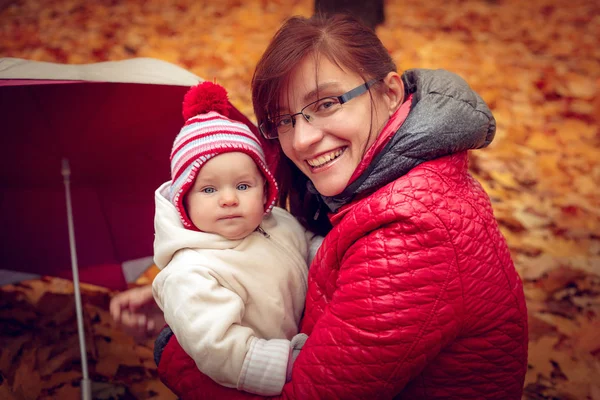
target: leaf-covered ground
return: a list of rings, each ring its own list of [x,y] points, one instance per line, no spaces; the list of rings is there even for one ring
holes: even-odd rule
[[[445,68],[460,74],[480,93],[494,111],[498,124],[497,138],[488,149],[471,153],[471,170],[487,190],[525,285],[530,321],[530,357],[524,399],[600,399],[600,169],[600,3],[593,0],[428,0],[391,0],[386,3],[386,23],[376,29],[400,68]],[[206,79],[216,79],[228,89],[233,103],[252,119],[249,84],[255,63],[283,19],[294,14],[311,15],[313,2],[304,0],[205,0],[149,1],[0,0],[0,55],[55,62],[84,63],[140,57],[154,57],[175,63]],[[57,334],[51,328],[75,321],[66,311],[55,317],[45,298],[68,303],[68,284],[59,280],[42,280],[4,288],[0,310],[2,348],[0,352],[0,398],[62,398],[78,379],[75,328]],[[93,333],[92,371],[94,380],[121,383],[129,388],[122,398],[168,397],[155,376],[149,343],[139,345],[114,330],[106,309],[110,293],[90,288],[86,290],[88,327]],[[8,310],[17,304],[23,318],[14,319]]]

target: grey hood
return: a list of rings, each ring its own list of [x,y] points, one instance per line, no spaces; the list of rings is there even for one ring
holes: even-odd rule
[[[407,97],[412,94],[412,102],[410,111],[405,121],[383,149],[374,158],[365,171],[340,194],[332,197],[318,195],[333,213],[349,202],[357,195],[374,191],[404,175],[420,163],[467,150],[483,148],[489,145],[494,138],[496,127],[495,119],[487,106],[480,96],[472,90],[464,80],[456,74],[443,70],[412,69],[405,72],[402,76]],[[309,190],[313,193],[318,193],[309,180]]]

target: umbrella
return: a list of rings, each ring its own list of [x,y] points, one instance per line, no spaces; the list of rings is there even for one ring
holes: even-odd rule
[[[179,67],[159,60],[144,58],[84,65],[66,65],[8,58],[0,60],[0,115],[2,123],[0,170],[0,221],[5,228],[0,232],[2,268],[30,273],[66,277],[70,276],[70,260],[65,197],[61,172],[62,158],[69,159],[72,202],[81,281],[121,290],[127,286],[122,264],[136,266],[136,260],[146,267],[151,264],[153,233],[153,191],[163,182],[169,179],[169,156],[174,136],[182,126],[181,105],[184,92],[202,79]],[[233,117],[254,127],[240,112],[233,108]]]
[[[74,282],[83,369],[82,394],[89,392],[78,279],[117,290],[127,287],[122,265],[150,264],[152,253],[154,204],[153,192],[163,182],[169,179],[169,156],[173,140],[182,125],[181,103],[186,90],[203,79],[179,67],[159,60],[143,58],[83,65],[67,65],[10,58],[0,58],[0,120],[3,128],[0,137],[0,222],[4,228],[0,232],[2,268],[32,274],[72,277]],[[231,117],[248,124],[256,132],[254,125],[233,106]]]

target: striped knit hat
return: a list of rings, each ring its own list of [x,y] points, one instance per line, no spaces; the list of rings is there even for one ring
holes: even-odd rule
[[[171,178],[170,199],[176,208],[185,228],[198,230],[189,218],[183,204],[184,197],[194,183],[199,171],[208,160],[218,155],[229,152],[242,152],[252,157],[266,180],[267,198],[265,205],[265,214],[270,212],[276,201],[278,190],[277,184],[265,161],[265,154],[258,139],[245,124],[228,118],[230,106],[225,89],[219,85],[205,81],[193,87],[186,93],[183,103],[183,117],[186,122],[174,142],[171,154]]]

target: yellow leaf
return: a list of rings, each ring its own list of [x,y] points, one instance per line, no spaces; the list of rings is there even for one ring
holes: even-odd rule
[[[528,362],[533,368],[528,369],[526,379],[525,386],[528,383],[536,382],[539,376],[550,378],[553,368],[550,360],[551,356],[554,352],[554,347],[558,341],[558,337],[548,336],[543,336],[537,341],[529,341]]]
[[[534,132],[536,133],[531,134],[525,144],[529,148],[540,151],[552,151],[556,150],[556,140],[553,136],[538,132]]]
[[[539,312],[534,315],[539,319],[546,322],[551,325],[556,327],[560,333],[570,337],[574,336],[580,329],[580,326],[571,320],[554,314],[546,313],[539,313]]]
[[[536,213],[527,210],[521,209],[517,209],[513,214],[516,220],[520,222],[523,227],[528,230],[533,229],[541,228],[549,225],[553,221],[547,216],[542,216]]]
[[[560,93],[566,96],[574,97],[582,99],[592,99],[596,95],[598,88],[595,80],[591,77],[584,76],[577,74],[573,73],[569,73],[565,78],[565,86],[559,89],[559,93]]]
[[[506,188],[514,189],[519,188],[519,185],[514,178],[513,175],[509,172],[490,171],[489,173],[492,179],[497,182],[501,185]]]

